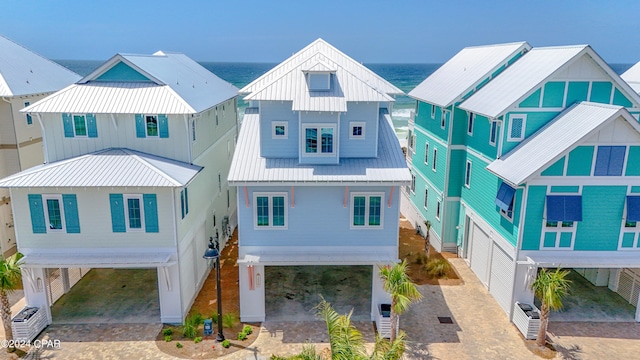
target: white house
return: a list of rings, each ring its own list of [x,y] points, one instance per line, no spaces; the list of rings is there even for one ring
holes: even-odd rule
[[[25,296],[27,306],[41,306],[47,309],[55,300],[46,292],[54,280],[47,278],[47,269],[59,268],[65,292],[69,286],[69,272],[78,268],[156,268],[161,322],[181,324],[208,272],[207,263],[202,258],[209,239],[218,232],[224,242],[236,222],[235,189],[227,186],[226,179],[237,133],[236,88],[213,74],[183,54],[158,52],[152,55],[116,55],[86,77],[25,109],[44,130],[44,164],[0,180],[0,187],[9,188],[13,201],[18,250],[25,255],[23,263]]]
[[[20,114],[21,109],[70,84],[80,79],[80,76],[58,64],[43,57],[0,35],[0,178],[7,176],[36,165],[43,164],[42,134],[41,128],[30,114]],[[9,191],[5,189],[0,189],[0,255],[9,255],[15,252],[15,238],[13,217],[11,211]]]

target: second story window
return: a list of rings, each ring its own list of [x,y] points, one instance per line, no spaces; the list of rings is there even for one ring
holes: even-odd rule
[[[135,117],[136,133],[136,137],[140,138],[144,138],[148,137],[153,138],[169,138],[169,133],[168,120],[167,116],[163,114],[153,115],[148,115],[136,114]]]
[[[473,126],[475,118],[475,116],[473,113],[469,113],[468,122],[467,134],[469,135],[473,135]]]
[[[496,145],[497,136],[498,126],[498,122],[496,121],[492,121],[491,123],[490,134],[490,138],[489,143],[492,145]]]
[[[135,232],[138,231],[150,233],[155,233],[159,232],[159,225],[157,205],[157,199],[155,194],[109,194],[112,228],[113,233]]]
[[[255,220],[255,229],[286,229],[287,225],[287,193],[254,193],[254,206],[255,210],[254,214]]]
[[[146,135],[149,137],[157,137],[158,135],[158,121],[157,116],[149,116],[149,115],[145,117],[146,131]]]
[[[303,133],[305,137],[304,140],[305,142],[304,147],[306,155],[330,155],[334,153],[334,135],[335,127],[306,126]]]
[[[97,123],[95,114],[62,114],[64,133],[65,138],[72,138],[76,137],[85,138],[87,137],[92,138],[98,137]]]
[[[28,197],[33,234],[42,233],[54,233],[58,232],[75,233],[80,233],[80,227],[77,202],[75,194],[29,194]]]
[[[77,137],[86,137],[87,135],[87,128],[86,119],[84,115],[73,115],[74,131],[74,135]]]
[[[272,121],[272,138],[275,139],[287,139],[288,137],[288,133],[287,128],[288,122],[286,121]]]
[[[350,123],[350,127],[349,138],[352,139],[364,139],[365,137],[365,122],[352,122]]]
[[[143,220],[142,195],[125,195],[124,199],[126,203],[126,209],[125,213],[126,217],[126,227],[128,231],[133,230],[143,230]]]
[[[31,125],[33,124],[33,120],[31,115],[27,113],[26,115],[26,119],[27,125]],[[24,106],[27,107],[30,105],[30,102],[24,102]]]
[[[383,211],[382,200],[384,197],[384,193],[372,193],[368,194],[364,193],[355,193],[351,195],[351,221],[351,228],[357,229],[368,228],[382,228],[383,220]]]
[[[594,171],[594,176],[622,176],[626,151],[626,146],[598,146]]]

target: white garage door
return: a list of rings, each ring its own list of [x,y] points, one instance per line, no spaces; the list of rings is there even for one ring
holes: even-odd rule
[[[491,241],[486,233],[475,224],[474,223],[472,232],[471,249],[471,267],[472,269],[480,280],[486,286],[488,283],[488,271],[489,253]]]
[[[514,278],[514,270],[513,261],[510,256],[497,245],[493,243],[491,270],[489,288],[490,292],[505,311],[509,314],[510,308],[513,280]]]

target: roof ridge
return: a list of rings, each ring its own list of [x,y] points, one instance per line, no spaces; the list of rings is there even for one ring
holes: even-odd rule
[[[142,153],[131,149],[125,148],[119,148],[126,154],[131,156],[139,162],[153,170],[153,171],[172,183],[178,187],[182,186],[178,180],[170,176],[159,169],[141,156]]]
[[[480,45],[476,45],[464,47],[462,50],[467,49],[485,48],[496,47],[510,46],[517,45],[521,45],[528,44],[528,42],[526,41],[515,41],[517,42],[501,43],[494,44]]]

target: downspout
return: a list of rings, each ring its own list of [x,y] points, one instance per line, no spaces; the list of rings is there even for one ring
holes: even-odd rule
[[[189,132],[189,117],[186,113],[182,116],[184,117],[184,121],[186,134],[188,154],[188,160],[189,164],[192,164],[192,145],[190,140],[191,138]]]
[[[518,230],[518,234],[513,265],[514,269],[514,279],[512,283],[512,292],[510,304],[510,320],[514,319],[513,318],[515,292],[516,288],[516,281],[515,277],[517,274],[517,269],[519,254],[521,248],[523,237],[523,232],[525,225],[525,218],[526,208],[528,196],[528,188],[525,184],[525,186],[518,186],[517,189],[523,189],[523,198],[521,210],[520,215],[520,225]]]
[[[41,128],[42,134],[43,146],[44,164],[49,163],[48,150],[45,131],[41,117],[40,113],[36,113],[36,116],[38,120],[38,122]]]

